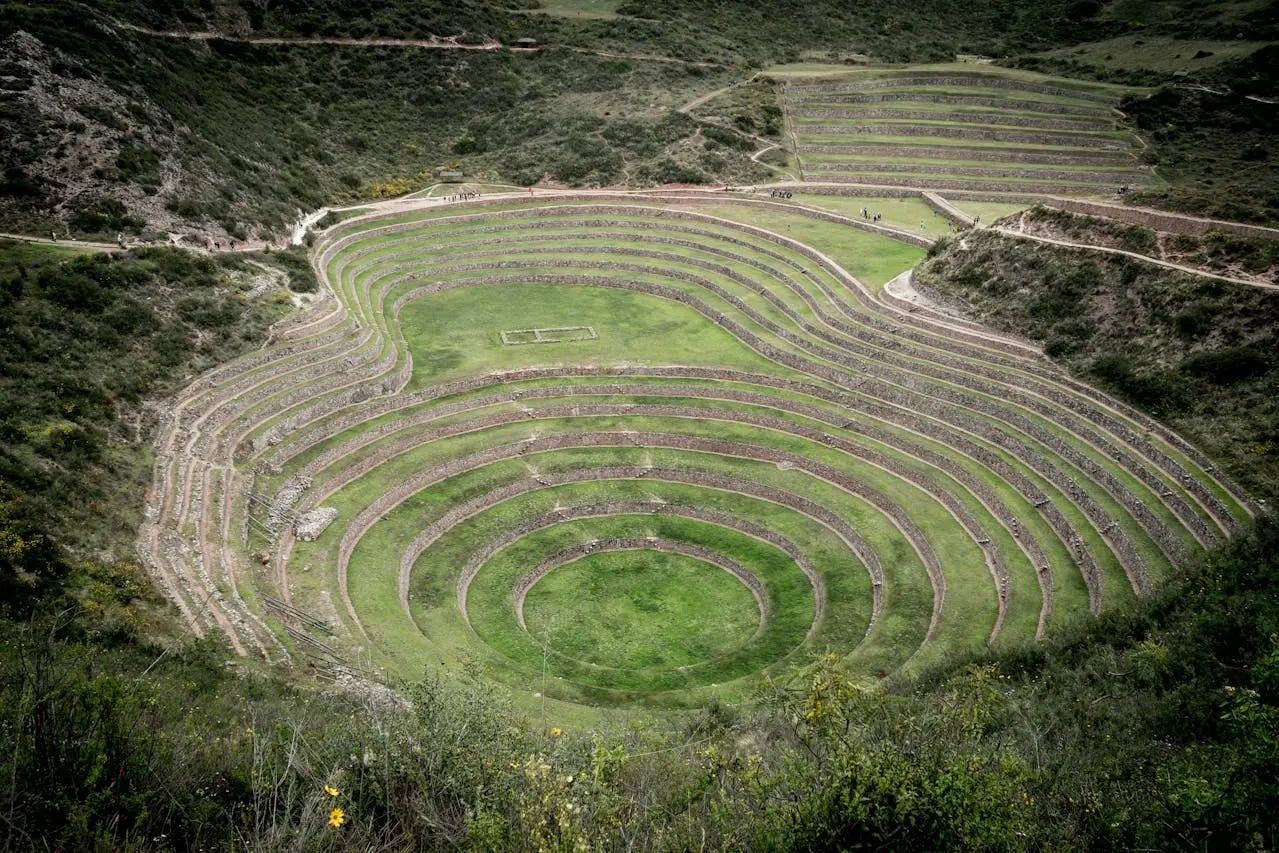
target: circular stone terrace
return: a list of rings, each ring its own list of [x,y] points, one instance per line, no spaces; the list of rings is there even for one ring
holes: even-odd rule
[[[193,632],[224,634],[240,654],[379,676],[419,676],[425,667],[477,666],[514,696],[609,708],[677,708],[745,699],[763,674],[781,680],[824,651],[839,651],[851,673],[875,678],[937,659],[943,652],[1034,641],[1083,612],[1097,613],[1147,593],[1175,565],[1230,535],[1256,508],[1195,449],[1156,421],[1060,373],[1029,345],[874,293],[818,249],[724,211],[768,212],[767,203],[683,194],[564,193],[550,198],[498,197],[464,205],[408,204],[352,219],[323,232],[313,252],[327,298],[277,326],[266,349],[205,374],[179,397],[163,433],[145,552]],[[307,525],[323,507],[332,524]]]

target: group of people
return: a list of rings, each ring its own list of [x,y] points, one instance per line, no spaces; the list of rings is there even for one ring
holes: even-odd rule
[[[872,213],[864,206],[860,211],[863,218],[875,223],[880,222],[883,218],[882,213],[876,212]]]
[[[452,202],[466,200],[476,199],[480,197],[479,192],[465,192],[446,197],[446,202]]]
[[[769,193],[771,198],[791,199],[793,195],[791,191],[774,190]]]

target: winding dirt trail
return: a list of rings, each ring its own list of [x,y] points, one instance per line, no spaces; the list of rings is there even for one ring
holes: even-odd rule
[[[269,45],[382,47],[442,50],[489,51],[508,48],[515,52],[528,53],[549,50],[563,50],[608,58],[680,64],[691,67],[726,68],[722,63],[690,60],[653,54],[608,51],[571,45],[550,44],[527,47],[509,46],[493,40],[472,44],[458,42],[460,36],[434,37],[423,39],[401,38],[299,37],[237,36],[209,31],[194,31],[190,32],[155,30],[117,21],[117,26],[154,37],[193,41],[223,41],[246,44]]]
[[[1119,255],[1193,275],[1269,290],[1279,291],[1279,284],[1261,279],[1243,278],[1184,265],[1121,249],[1075,242],[1035,235],[1004,227],[991,227],[990,230],[1005,236],[1075,249]]]

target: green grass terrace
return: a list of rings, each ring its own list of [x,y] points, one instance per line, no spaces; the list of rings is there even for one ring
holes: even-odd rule
[[[245,654],[383,678],[476,669],[517,701],[567,725],[650,709],[696,708],[710,697],[745,704],[762,674],[783,682],[801,676],[815,655],[838,649],[854,676],[870,679],[917,667],[951,651],[1028,641],[1147,593],[1176,565],[1232,533],[1256,508],[1194,448],[1155,421],[1060,373],[1031,347],[967,323],[917,315],[878,298],[877,287],[921,258],[920,248],[804,210],[744,199],[582,194],[539,200],[499,198],[345,221],[324,232],[313,256],[332,292],[310,311],[277,326],[269,348],[211,373],[187,389],[162,447],[149,549],[194,630],[226,633]]]
[[[1141,142],[1126,129],[1114,106],[1129,89],[990,67],[939,65],[901,69],[869,68],[811,77],[782,72],[787,123],[806,180],[866,183],[925,188],[1105,195],[1122,185],[1140,185],[1154,178],[1138,161]]]

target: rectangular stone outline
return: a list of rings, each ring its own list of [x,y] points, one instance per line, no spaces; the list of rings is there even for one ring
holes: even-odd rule
[[[513,330],[502,330],[500,334],[503,345],[516,345],[590,341],[597,340],[598,336],[593,327],[588,326],[541,328]],[[567,333],[570,332],[586,332],[581,336],[566,339],[556,336],[549,336],[543,333]],[[533,334],[533,340],[513,340],[512,336]]]

